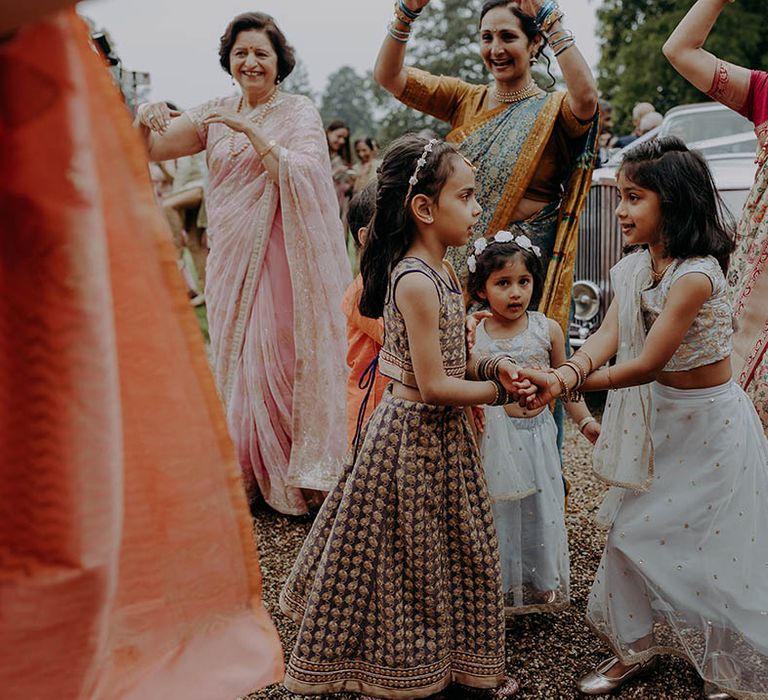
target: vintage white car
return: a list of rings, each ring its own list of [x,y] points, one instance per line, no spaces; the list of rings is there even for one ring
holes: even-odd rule
[[[646,140],[662,135],[675,135],[683,139],[689,147],[697,149],[705,155],[712,171],[715,183],[726,207],[733,217],[738,220],[756,173],[755,155],[757,151],[757,141],[753,126],[748,120],[715,102],[674,108],[668,112],[662,126],[634,142],[610,159],[606,165],[594,172],[592,185],[580,223],[579,244],[575,269],[573,292],[574,311],[569,335],[572,347],[579,347],[599,325],[612,297],[609,270],[622,257],[623,245],[622,235],[615,216],[618,199],[615,176],[624,153]]]

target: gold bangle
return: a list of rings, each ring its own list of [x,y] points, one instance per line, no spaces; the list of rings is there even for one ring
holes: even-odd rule
[[[578,368],[568,361],[566,361],[556,369],[561,369],[567,367],[575,373],[576,382],[573,388],[577,388],[581,382],[581,373]]]
[[[542,31],[546,33],[549,32],[556,22],[561,21],[565,16],[563,11],[558,8],[552,12],[542,25]]]
[[[583,363],[580,362],[579,358],[574,355],[569,360],[569,362],[576,366],[580,371],[581,376],[581,380],[580,385],[583,384],[586,380],[590,373],[588,368],[584,367]]]
[[[277,144],[275,140],[271,140],[268,144],[266,149],[258,153],[258,154],[262,160],[275,148]]]
[[[411,24],[415,21],[403,13],[400,9],[397,2],[395,4],[395,18],[399,21],[404,25],[408,27],[409,31],[410,31]]]
[[[586,374],[583,369],[578,363],[571,360],[569,360],[560,365],[563,367],[568,367],[573,370],[576,374],[577,379],[576,384],[573,388],[576,389],[581,386],[586,379]]]
[[[596,419],[590,415],[585,417],[579,422],[578,427],[579,430],[582,434],[584,429],[590,422],[596,422]]]
[[[571,359],[573,359],[579,355],[583,355],[588,360],[589,364],[589,369],[587,373],[588,375],[592,373],[595,369],[594,362],[591,356],[584,350],[580,348],[574,355]]]
[[[611,376],[611,367],[610,365],[607,369],[608,387],[611,390],[616,390],[617,387],[615,387]]]
[[[569,401],[568,397],[569,389],[565,380],[561,372],[556,368],[552,368],[551,371],[555,376],[559,384],[561,389],[561,393],[560,398],[565,402]]]

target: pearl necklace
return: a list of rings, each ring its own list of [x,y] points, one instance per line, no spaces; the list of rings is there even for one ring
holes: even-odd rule
[[[540,88],[536,84],[532,79],[526,86],[516,91],[510,92],[502,92],[497,89],[499,88],[494,88],[494,99],[500,103],[512,103],[522,101],[531,97],[541,92]]]
[[[262,105],[257,106],[247,118],[257,127],[262,125],[268,113],[273,106],[279,93],[279,88],[275,87],[269,99]],[[252,145],[250,140],[246,137],[244,143],[236,149],[235,146],[236,135],[241,132],[237,132],[233,129],[230,129],[229,138],[229,154],[230,158],[234,158],[240,155]],[[240,113],[244,103],[244,99],[241,95],[236,112]]]

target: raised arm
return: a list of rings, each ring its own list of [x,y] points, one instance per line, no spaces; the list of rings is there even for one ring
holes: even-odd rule
[[[189,117],[178,112],[171,111],[164,102],[140,105],[134,124],[145,143],[150,160],[157,161],[170,160],[199,152],[204,148],[195,126]]]
[[[404,62],[406,51],[406,40],[399,40],[392,34],[404,36],[410,31],[410,24],[400,19],[393,18],[392,31],[387,33],[380,49],[373,72],[373,76],[377,83],[398,99],[406,87],[407,74]],[[430,0],[403,0],[406,7],[413,13],[418,13],[429,4]],[[403,16],[402,11],[398,11],[398,16]]]
[[[697,88],[732,109],[739,110],[743,107],[748,95],[751,72],[748,69],[719,59],[703,47],[716,21],[726,6],[734,0],[698,0],[677,27],[663,46],[663,53],[678,72]]]
[[[583,121],[591,119],[597,112],[598,91],[592,71],[581,53],[574,39],[568,39],[569,33],[560,20],[556,20],[546,32],[547,39],[554,42],[553,50],[567,86],[569,106],[576,117]],[[521,0],[520,5],[522,11],[535,18],[545,4],[545,0]]]

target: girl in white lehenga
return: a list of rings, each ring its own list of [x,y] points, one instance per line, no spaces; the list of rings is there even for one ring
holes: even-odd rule
[[[617,212],[627,244],[642,247],[619,262],[611,272],[616,296],[599,331],[563,366],[549,373],[527,372],[541,390],[532,408],[558,395],[573,396],[574,390],[611,390],[594,459],[595,473],[612,487],[597,519],[610,528],[605,551],[588,601],[588,622],[615,653],[577,683],[585,694],[604,694],[651,667],[658,654],[673,653],[689,660],[705,682],[705,698],[768,699],[768,445],[752,402],[731,378],[732,315],[724,274],[734,244],[719,212],[718,197],[705,161],[676,138],[668,138],[641,145],[626,156],[617,178],[621,196]],[[617,355],[615,366],[592,371]]]
[[[563,609],[569,604],[569,556],[564,514],[565,491],[557,442],[557,428],[552,414],[545,406],[532,411],[511,403],[507,406],[485,407],[485,428],[482,439],[482,455],[499,543],[506,616]],[[477,240],[469,260],[468,292],[474,301],[489,306],[491,317],[479,322],[476,333],[475,350],[481,354],[508,355],[524,366],[543,369],[566,361],[564,336],[559,324],[542,313],[528,310],[529,305],[538,303],[544,287],[544,272],[539,248],[526,236],[500,230],[493,238]],[[600,425],[591,415],[584,401],[567,403],[569,413],[587,438],[594,443],[600,432]]]

